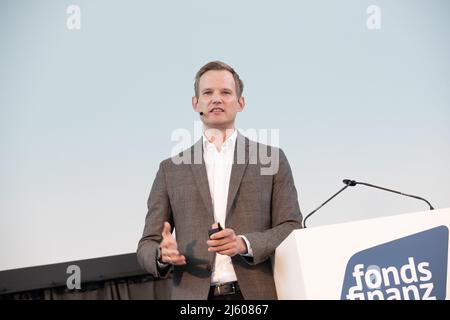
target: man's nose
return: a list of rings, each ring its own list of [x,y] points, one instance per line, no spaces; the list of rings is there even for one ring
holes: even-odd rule
[[[214,94],[212,97],[212,102],[213,104],[217,104],[222,102],[221,98],[219,94]]]

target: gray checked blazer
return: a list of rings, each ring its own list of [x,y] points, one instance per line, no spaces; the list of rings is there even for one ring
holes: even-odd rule
[[[277,246],[295,229],[301,228],[301,215],[298,203],[297,194],[289,164],[282,150],[251,141],[238,132],[230,180],[226,214],[226,227],[234,229],[237,235],[245,235],[253,249],[253,258],[238,255],[231,258],[244,299],[277,299],[273,276],[271,259]],[[170,267],[173,271],[172,299],[207,299],[215,257],[215,253],[207,251],[208,230],[214,222],[213,208],[203,156],[203,144],[201,138],[197,143],[175,157],[162,161],[153,184],[148,201],[148,208],[143,235],[138,244],[137,254],[140,265],[155,277],[165,277],[169,273],[159,269],[156,260],[157,250],[162,239],[163,222],[168,221],[175,230],[178,249],[186,258],[187,265]]]

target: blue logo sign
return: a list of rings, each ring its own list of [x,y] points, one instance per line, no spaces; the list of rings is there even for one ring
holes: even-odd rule
[[[364,250],[353,255],[347,265],[340,299],[361,300],[444,300],[446,295],[449,230],[446,226],[440,226]]]

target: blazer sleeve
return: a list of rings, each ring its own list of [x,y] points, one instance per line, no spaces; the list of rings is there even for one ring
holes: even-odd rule
[[[147,204],[148,210],[145,220],[145,224],[143,234],[138,244],[137,253],[137,258],[140,266],[155,277],[159,278],[167,277],[171,268],[168,267],[164,268],[159,267],[157,263],[157,255],[159,246],[162,239],[162,231],[164,221],[169,221],[173,230],[173,223],[172,212],[168,195],[166,179],[164,171],[164,162],[161,162],[150,192]]]
[[[277,247],[293,230],[302,228],[301,222],[302,218],[298,202],[298,198],[290,166],[286,157],[283,151],[279,148],[279,167],[278,172],[274,175],[273,180],[271,208],[271,219],[272,223],[271,228],[265,231],[245,234],[253,250],[253,257],[241,257],[249,264],[254,265],[265,261],[273,255]]]

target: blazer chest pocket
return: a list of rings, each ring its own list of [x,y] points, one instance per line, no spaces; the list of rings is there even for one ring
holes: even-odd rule
[[[261,186],[256,179],[243,179],[239,188],[238,193],[235,200],[236,209],[240,209],[246,211],[260,210],[261,194]]]
[[[196,185],[195,183],[181,183],[173,187],[171,199],[172,199],[171,204],[172,206],[176,205],[177,206],[181,206],[184,210],[186,206],[193,206],[197,204],[198,207],[198,201],[202,201]]]

